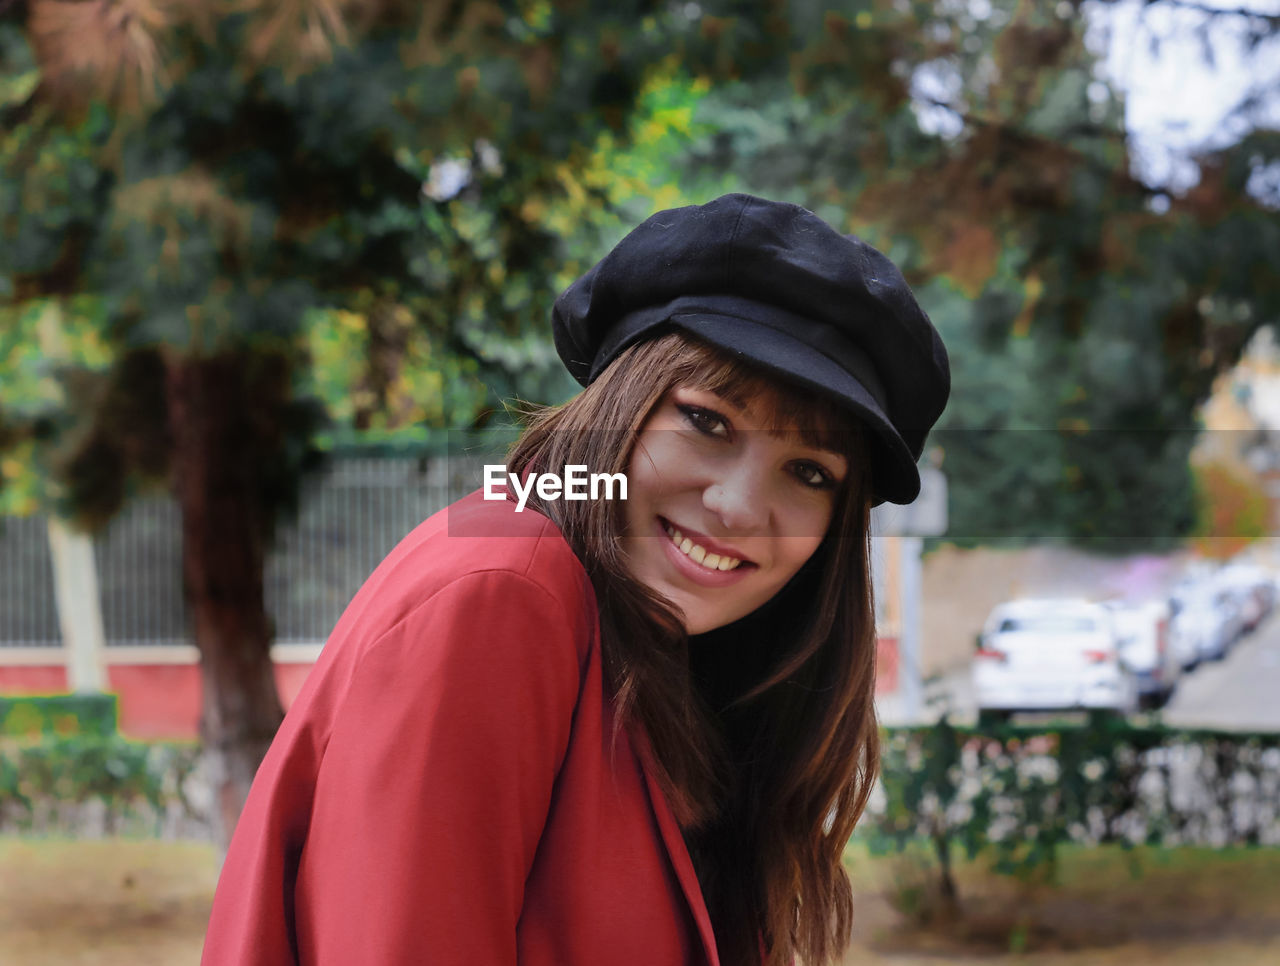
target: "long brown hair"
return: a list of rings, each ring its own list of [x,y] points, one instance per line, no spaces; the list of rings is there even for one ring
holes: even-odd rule
[[[670,603],[629,575],[619,539],[626,524],[623,506],[611,500],[545,502],[536,507],[555,521],[586,568],[598,596],[604,663],[619,728],[638,727],[651,748],[658,780],[688,841],[724,963],[782,965],[799,956],[807,966],[830,964],[845,951],[852,920],[852,893],[840,859],[878,771],[879,743],[873,702],[875,635],[869,560],[870,479],[860,427],[832,403],[807,395],[684,334],[672,333],[627,348],[587,389],[563,406],[533,411],[529,427],[507,458],[510,471],[557,471],[572,463],[611,473],[625,472],[640,429],[658,402],[678,384],[714,392],[745,408],[748,401],[770,400],[774,424],[799,426],[807,441],[845,453],[850,463],[827,534],[809,561],[784,589],[759,611],[722,630],[732,637],[737,675],[728,687],[715,660],[717,631],[691,642]],[[742,680],[743,666],[756,669]]]

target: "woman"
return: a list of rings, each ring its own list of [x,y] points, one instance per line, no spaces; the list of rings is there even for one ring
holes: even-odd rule
[[[868,511],[883,498],[907,503],[920,487],[915,462],[950,388],[944,348],[896,270],[881,254],[796,206],[736,195],[651,217],[559,298],[553,318],[558,352],[586,390],[565,406],[538,415],[507,461],[518,481],[574,466],[628,475],[627,499],[490,501],[477,492],[420,525],[378,568],[343,616],[262,765],[227,856],[206,942],[204,963],[728,964],[831,963],[842,953],[853,910],[840,852],[864,806],[877,765],[873,613],[867,563]]]

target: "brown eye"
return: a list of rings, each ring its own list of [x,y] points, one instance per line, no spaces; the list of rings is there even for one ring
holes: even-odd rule
[[[691,427],[705,435],[721,438],[727,438],[729,434],[728,422],[723,416],[713,410],[682,404],[675,404],[677,408]]]
[[[835,478],[824,468],[818,464],[808,461],[802,461],[794,465],[794,472],[797,478],[807,486],[817,489],[833,489],[836,484]]]

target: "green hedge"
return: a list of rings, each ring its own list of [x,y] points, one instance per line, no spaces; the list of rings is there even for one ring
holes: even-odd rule
[[[108,833],[129,832],[148,835],[160,834],[177,819],[185,819],[184,828],[202,830],[208,819],[193,808],[188,798],[188,782],[198,762],[199,745],[191,744],[133,742],[116,735],[47,736],[36,742],[10,742],[0,747],[0,832],[79,835],[96,829]]]
[[[114,735],[117,731],[118,712],[116,695],[99,693],[77,694],[0,696],[0,737],[34,737],[42,735]]]
[[[989,854],[995,871],[1053,879],[1059,846],[1068,842],[1162,845],[1280,845],[1280,734],[1223,732],[1132,726],[1120,720],[1095,721],[1085,726],[956,728],[944,719],[933,727],[886,729],[882,745],[882,776],[878,792],[860,829],[875,852],[901,851],[923,838],[932,843],[944,893],[955,894],[949,864],[953,848],[961,848],[971,858]]]
[[[1059,846],[1069,842],[1162,845],[1280,845],[1280,734],[1246,734],[1129,726],[1119,721],[1085,727],[957,728],[944,721],[932,727],[887,730],[883,739],[881,780],[858,833],[878,852],[902,850],[923,839],[933,843],[943,881],[949,880],[951,851],[960,847],[972,857],[989,855],[996,870],[1023,875],[1053,875]],[[115,734],[48,735],[0,742],[0,830],[77,833],[92,807],[103,830],[156,830],[179,815],[196,834],[207,834],[207,819],[189,800],[199,745],[130,742]]]

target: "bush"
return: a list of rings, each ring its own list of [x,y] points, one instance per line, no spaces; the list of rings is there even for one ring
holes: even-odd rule
[[[189,819],[199,827],[205,819],[190,804],[186,789],[198,762],[198,745],[132,743],[116,735],[47,736],[34,743],[10,742],[0,750],[0,830],[78,835],[98,829],[106,835],[125,831],[156,835],[179,818]]]
[[[13,737],[33,737],[41,735],[114,735],[117,730],[117,698],[114,694],[87,693],[75,694],[0,696],[0,736]]]
[[[994,870],[1028,879],[1054,880],[1058,847],[1066,842],[1162,845],[1271,845],[1280,843],[1280,734],[1250,734],[1137,727],[1116,720],[1075,727],[1026,728],[1009,726],[960,729],[943,720],[932,727],[893,729],[884,733],[881,785],[861,829],[874,852],[901,852],[922,838],[930,842],[937,862],[940,894],[954,901],[957,895],[950,864],[952,847],[961,847],[970,858],[990,854]]]

